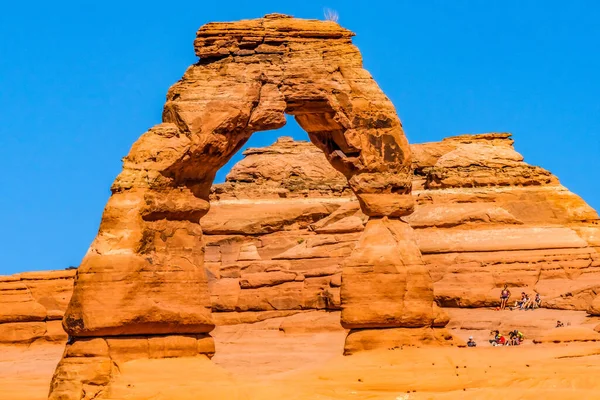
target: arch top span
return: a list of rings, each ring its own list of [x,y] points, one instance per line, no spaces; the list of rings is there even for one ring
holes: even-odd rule
[[[297,19],[272,13],[264,18],[228,23],[210,23],[199,29],[194,45],[199,62],[189,67],[182,79],[169,90],[163,114],[164,123],[173,123],[180,132],[191,140],[185,152],[187,158],[178,160],[162,172],[174,178],[174,184],[197,182],[196,193],[205,200],[214,175],[247,140],[253,132],[281,128],[285,123],[285,113],[293,115],[315,144],[322,149],[333,166],[344,174],[360,200],[364,213],[374,216],[398,216],[410,213],[412,209],[410,194],[410,151],[394,106],[363,67],[360,52],[351,42],[353,33],[333,22]],[[200,161],[205,167],[198,168]]]

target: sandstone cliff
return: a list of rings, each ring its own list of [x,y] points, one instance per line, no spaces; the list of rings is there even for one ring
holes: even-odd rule
[[[0,343],[17,343],[28,344],[39,339],[50,341],[64,341],[67,337],[61,325],[62,319],[72,294],[74,270],[61,271],[28,272],[10,276],[0,276]]]
[[[509,133],[453,136],[440,142],[411,145],[414,169],[413,192],[416,202],[415,213],[405,218],[416,231],[419,246],[434,283],[435,300],[441,307],[480,307],[497,305],[501,285],[507,283],[515,296],[522,290],[539,292],[548,308],[586,310],[600,289],[600,226],[597,213],[580,198],[561,185],[556,177],[542,168],[528,165],[514,149]],[[350,191],[344,189],[342,176],[327,164],[323,155],[310,144],[283,138],[265,149],[248,149],[245,158],[233,168],[225,183],[213,186],[210,211],[202,221],[207,251],[206,261],[216,321],[246,320],[314,308],[337,309],[339,305],[340,274],[367,221]]]
[[[435,301],[442,307],[484,307],[497,305],[500,287],[506,282],[516,296],[520,290],[540,292],[547,308],[585,310],[598,315],[600,307],[591,302],[600,291],[600,227],[597,214],[580,198],[559,184],[558,179],[547,171],[524,163],[508,134],[485,134],[451,137],[439,142],[411,145],[414,158],[413,194],[416,200],[416,211],[406,219],[416,230],[419,246],[434,282]],[[354,249],[367,220],[341,174],[328,164],[322,152],[310,143],[281,138],[269,147],[246,150],[245,158],[233,167],[225,183],[214,185],[211,192],[211,209],[202,220],[206,248],[205,265],[208,276],[213,314],[217,325],[252,322],[314,310],[340,310],[341,268]],[[2,326],[6,332],[0,340],[19,342],[46,336],[65,338],[59,322],[69,300],[74,271],[29,273],[1,278]],[[466,180],[460,178],[466,167],[470,170]],[[45,284],[43,294],[37,288]]]

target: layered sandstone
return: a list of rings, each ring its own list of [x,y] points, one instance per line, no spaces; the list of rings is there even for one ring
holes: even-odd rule
[[[581,199],[560,185],[557,178],[538,167],[526,165],[512,147],[512,141],[506,133],[452,137],[439,142],[411,145],[415,160],[414,191],[417,202],[415,213],[407,218],[415,230],[423,259],[434,282],[433,296],[440,307],[496,307],[500,285],[506,282],[516,297],[521,289],[542,293],[545,308],[585,310],[594,315],[600,314],[599,300],[592,301],[599,291],[598,272],[599,227],[596,215]],[[214,185],[211,196],[212,208],[202,220],[206,248],[205,263],[211,295],[211,304],[215,325],[247,323],[319,310],[340,310],[341,274],[368,220],[344,182],[343,176],[328,164],[323,153],[310,143],[281,138],[269,147],[246,150],[245,158],[234,166],[225,183]],[[10,332],[32,333],[22,337],[31,340],[45,335],[42,324],[52,323],[54,331],[60,333],[59,320],[69,299],[73,271],[48,273],[43,279],[34,273],[2,278],[3,324],[22,328]],[[487,171],[488,176],[510,175],[509,167],[532,171],[544,181],[538,185],[439,188],[428,183],[429,173],[441,173],[435,168],[438,159],[463,145],[481,145],[495,165]],[[40,282],[49,282],[45,294],[36,296],[42,304],[32,299]],[[59,296],[59,307],[49,303],[47,299]],[[395,299],[387,309],[391,312],[402,299]],[[20,341],[21,337],[5,336],[5,341]],[[483,151],[471,151],[470,157]],[[349,297],[360,294],[351,290]]]
[[[561,185],[556,177],[542,168],[526,164],[514,148],[510,133],[453,136],[438,142],[411,145],[414,169],[413,192],[416,202],[415,212],[404,219],[413,227],[425,265],[434,282],[432,295],[441,307],[488,307],[497,305],[501,286],[507,283],[515,297],[522,291],[541,293],[545,308],[592,310],[591,301],[600,290],[599,223],[597,213],[580,198]],[[350,257],[368,221],[351,193],[340,186],[341,175],[327,164],[323,155],[308,143],[281,138],[267,148],[246,150],[244,159],[234,166],[225,183],[214,185],[211,196],[212,208],[202,222],[207,248],[207,265],[215,316],[221,322],[248,321],[316,308],[338,309],[339,277],[344,267],[356,262]],[[263,286],[242,284],[246,277],[261,274]],[[390,298],[393,303],[385,307],[393,321],[393,309],[403,300]],[[392,246],[377,247],[377,253],[383,257]],[[394,254],[403,254],[402,260],[411,258],[400,250],[394,250]],[[288,167],[290,159],[296,160],[296,169]],[[375,235],[381,238],[387,235],[379,229]],[[351,297],[360,293],[360,289],[347,293]],[[330,294],[334,301],[324,302]],[[372,259],[365,264],[376,265]]]
[[[25,275],[0,282],[3,310],[0,314],[0,341],[30,343],[40,338],[65,339],[56,327],[64,311],[63,325],[70,338],[50,385],[50,400],[129,398],[142,370],[141,391],[154,389],[148,378],[165,373],[174,381],[187,377],[191,364],[203,378],[203,397],[229,397],[238,389],[221,387],[214,382],[232,383],[209,362],[216,350],[211,332],[216,326],[268,320],[282,332],[315,329],[314,322],[345,336],[344,354],[418,346],[441,346],[459,342],[445,329],[451,317],[441,307],[478,307],[496,305],[500,287],[507,283],[515,294],[522,289],[541,293],[545,307],[598,312],[600,229],[596,212],[561,185],[549,171],[527,164],[513,148],[509,133],[466,135],[409,147],[393,105],[362,66],[361,54],[351,41],[353,33],[332,22],[301,20],[273,13],[261,19],[204,25],[197,33],[194,45],[198,60],[168,92],[162,120],[135,141],[114,184],[97,234],[75,277],[73,294],[65,311],[65,300],[42,296],[52,287],[28,282],[44,279]],[[281,128],[287,114],[292,115],[316,146],[283,140],[266,149],[255,149],[231,172],[226,183],[210,189],[216,173],[254,132]],[[538,343],[597,341],[600,337],[586,317],[585,326],[545,332]],[[64,285],[59,291],[68,292],[69,276],[57,275]],[[185,389],[174,396],[196,396]]]
[[[285,113],[293,115],[336,169],[342,172],[349,185],[359,198],[364,212],[375,217],[396,217],[412,211],[410,191],[410,152],[393,106],[362,67],[360,54],[351,42],[352,33],[331,22],[298,20],[280,15],[270,15],[263,19],[206,25],[198,31],[194,48],[201,61],[188,69],[182,79],[169,90],[163,114],[163,123],[151,129],[137,141],[124,161],[124,168],[112,187],[113,194],[106,207],[98,235],[80,267],[72,300],[65,319],[65,326],[71,335],[81,337],[143,334],[206,333],[212,329],[211,307],[203,265],[202,231],[197,221],[208,211],[208,195],[215,173],[244,143],[254,131],[275,129],[285,125]],[[331,213],[333,208],[308,206],[286,211],[291,218],[311,212],[315,217]],[[274,222],[253,232],[282,228]]]
[[[62,327],[61,322],[72,293],[73,278],[75,274],[74,270],[59,271],[28,272],[10,276],[0,276],[0,344],[7,343],[14,343],[29,344],[37,340],[52,341],[62,341],[67,339]]]
[[[452,137],[439,142],[411,145],[415,159],[414,192],[417,202],[415,213],[407,219],[414,228],[427,269],[434,280],[433,296],[439,305],[445,307],[496,307],[500,285],[507,283],[516,297],[521,290],[541,292],[545,308],[585,310],[594,315],[600,314],[598,300],[591,302],[599,291],[598,272],[599,227],[596,215],[581,199],[560,185],[557,178],[538,167],[526,165],[512,147],[512,141],[506,133]],[[310,143],[281,138],[269,147],[246,150],[244,159],[234,166],[225,183],[213,186],[211,197],[212,208],[202,220],[206,250],[205,261],[214,320],[217,325],[252,322],[317,310],[340,310],[341,274],[368,220],[344,182],[343,176],[328,164],[323,153]],[[533,171],[547,184],[502,186],[440,188],[427,182],[430,172],[440,174],[435,161],[463,145],[482,146],[494,164],[487,172],[488,176],[510,175],[509,168]],[[29,297],[13,297],[17,294],[29,296],[25,286],[37,275],[25,274],[2,278],[11,296],[2,296],[3,323],[26,323],[38,333],[26,337],[36,338],[41,336],[41,321],[49,318],[58,329],[61,313],[47,308],[65,310],[74,271],[46,275],[61,277],[47,282],[60,282],[52,296],[61,296],[60,308],[49,305],[45,295],[46,312]],[[348,296],[360,295],[352,290]],[[391,313],[396,303],[387,308]],[[470,156],[483,152],[471,151]]]
[[[507,283],[515,296],[522,290],[540,293],[546,307],[585,310],[598,289],[600,281],[600,266],[598,234],[600,227],[597,213],[580,198],[561,185],[556,177],[546,170],[525,163],[522,156],[514,150],[510,136],[506,134],[487,134],[449,138],[442,141],[443,151],[435,144],[415,145],[415,194],[419,210],[407,219],[417,230],[420,246],[435,282],[436,300],[442,306],[465,306],[469,307],[492,306],[497,304],[500,286]],[[420,153],[427,156],[421,161]]]
[[[112,378],[120,352],[142,358],[152,357],[151,343],[159,341],[163,356],[212,355],[213,347],[209,333],[214,327],[211,298],[204,266],[204,242],[200,220],[209,210],[209,193],[216,173],[244,144],[254,132],[280,128],[286,123],[285,114],[292,115],[335,169],[342,173],[374,232],[386,228],[387,235],[368,234],[361,243],[365,246],[390,247],[389,254],[402,250],[408,260],[388,256],[382,265],[370,266],[368,252],[359,245],[341,273],[349,283],[358,275],[373,282],[356,297],[350,289],[336,296],[345,279],[337,286],[319,274],[307,277],[287,272],[277,263],[297,258],[297,253],[313,253],[314,242],[275,258],[269,270],[262,263],[253,274],[239,278],[240,293],[248,297],[240,303],[250,311],[266,308],[296,310],[311,301],[342,308],[342,324],[352,329],[379,328],[414,328],[416,323],[425,331],[433,329],[436,312],[432,294],[432,283],[425,269],[410,225],[399,218],[413,212],[410,149],[393,105],[362,66],[361,54],[351,41],[353,33],[330,21],[301,20],[273,13],[261,19],[207,24],[198,31],[194,45],[199,61],[188,68],[182,79],[169,89],[161,123],[141,136],[123,160],[123,170],[112,185],[112,193],[103,214],[98,234],[81,263],[63,325],[73,342],[69,343],[52,382],[50,399],[79,399],[100,394]],[[300,223],[309,223],[336,210],[337,206],[305,206],[293,208],[286,214]],[[235,257],[242,264],[260,259],[256,245],[245,242]],[[389,298],[400,299],[390,320],[385,309],[390,299],[370,305],[369,296],[385,292]],[[256,234],[284,229],[273,213],[263,209],[272,221],[252,227]],[[234,285],[224,280],[219,282],[227,295],[220,299],[225,310],[237,299]],[[273,295],[251,291],[282,284]],[[416,314],[408,320],[401,316],[417,306]],[[228,221],[213,232],[228,232]],[[342,258],[348,246],[341,245],[338,252]],[[299,294],[307,292],[300,305],[296,304]],[[313,215],[301,222],[297,215]]]

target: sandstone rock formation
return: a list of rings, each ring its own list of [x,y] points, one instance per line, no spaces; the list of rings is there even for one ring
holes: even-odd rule
[[[244,151],[245,158],[236,164],[227,175],[225,183],[215,185],[212,189],[211,200],[239,200],[243,199],[254,200],[262,198],[306,198],[329,197],[350,197],[352,193],[343,174],[331,167],[322,151],[311,143],[294,141],[291,137],[280,137],[275,145],[262,148],[251,148]],[[202,221],[203,226],[207,226],[206,217]]]
[[[600,279],[600,230],[597,213],[561,185],[549,171],[526,164],[513,147],[509,134],[465,135],[409,147],[393,105],[363,68],[359,51],[351,44],[352,33],[332,22],[306,21],[275,14],[257,20],[209,24],[199,29],[194,46],[199,59],[168,92],[162,122],[141,136],[124,159],[123,170],[115,181],[97,236],[80,266],[62,326],[71,337],[51,383],[50,400],[100,398],[119,372],[119,364],[130,360],[190,357],[205,361],[216,352],[210,332],[216,324],[252,322],[318,310],[341,311],[341,325],[349,330],[344,353],[424,344],[445,345],[454,339],[444,328],[450,319],[442,307],[478,307],[496,305],[500,287],[507,283],[515,295],[522,289],[541,293],[545,307],[595,311]],[[20,277],[18,282],[2,282],[2,302],[12,304],[0,316],[0,340],[28,343],[42,337],[65,337],[51,332],[65,309],[38,295]],[[248,158],[234,168],[225,184],[211,187],[215,174],[254,132],[283,127],[286,113],[294,116],[316,146],[283,140],[267,149],[247,151]],[[565,341],[570,336],[562,331],[539,340],[544,342]],[[588,328],[576,340],[596,340],[600,335]],[[277,164],[266,160],[279,155]]]
[[[449,138],[442,141],[443,151],[435,144],[414,145],[416,172],[415,192],[419,210],[407,219],[417,230],[420,246],[435,282],[436,301],[443,306],[489,306],[497,304],[500,286],[507,283],[515,296],[522,289],[528,292],[535,291],[541,294],[545,307],[585,310],[597,291],[600,280],[600,262],[597,236],[600,229],[598,214],[581,199],[559,184],[558,179],[543,169],[525,164],[522,157],[514,151],[508,134],[488,134]],[[428,156],[421,162],[420,152]]]
[[[207,24],[198,31],[194,45],[199,62],[189,67],[181,80],[170,88],[163,112],[163,122],[141,136],[124,159],[123,170],[115,181],[97,236],[81,264],[76,277],[74,291],[62,325],[75,342],[69,344],[52,382],[50,399],[76,399],[96,397],[111,378],[120,353],[152,358],[152,343],[156,340],[163,351],[158,356],[212,354],[214,350],[209,333],[213,328],[212,307],[204,265],[204,252],[200,219],[209,209],[209,194],[216,171],[257,131],[276,129],[285,125],[285,114],[293,115],[334,168],[342,173],[374,230],[385,226],[387,236],[369,235],[362,243],[396,251],[407,245],[408,260],[390,257],[377,269],[364,264],[369,258],[359,244],[343,272],[349,282],[358,274],[374,283],[359,296],[341,295],[342,323],[351,328],[413,328],[420,317],[419,327],[432,330],[435,310],[430,277],[425,271],[410,226],[399,218],[413,212],[410,150],[393,105],[362,66],[361,54],[351,41],[353,33],[332,22],[295,19],[276,13],[257,20]],[[266,307],[296,309],[315,299],[316,291],[326,305],[335,304],[335,288],[329,279],[303,277],[269,268],[239,282],[240,292],[250,297],[241,302],[249,311]],[[308,242],[277,259],[288,261],[307,254],[314,258],[326,248]],[[391,302],[370,303],[368,298],[382,292],[401,300],[390,320],[385,309]],[[255,244],[242,244],[237,258],[241,262],[256,262],[260,255]],[[257,288],[276,284],[286,285],[282,296],[261,296],[251,292]],[[319,210],[310,207],[290,213],[331,213],[334,209],[324,206]],[[418,313],[406,320],[401,315],[417,304]],[[300,306],[293,303],[307,286],[308,295]],[[348,256],[348,245],[339,245],[333,253]],[[272,222],[255,229],[281,229]],[[225,308],[235,295],[219,299]],[[376,281],[391,283],[382,288]],[[322,287],[330,287],[333,293],[323,291]]]
[[[488,307],[497,305],[501,286],[507,283],[516,298],[522,290],[541,293],[544,307],[560,309],[586,310],[600,288],[599,224],[597,213],[580,198],[561,186],[557,178],[542,168],[528,165],[515,150],[509,133],[453,136],[438,142],[412,145],[414,172],[413,192],[416,202],[415,212],[404,219],[413,227],[423,260],[434,282],[432,295],[441,307]],[[338,186],[341,175],[326,165],[323,154],[310,149],[311,144],[281,139],[265,149],[250,149],[245,153],[247,157],[235,166],[225,183],[214,185],[211,197],[212,208],[201,223],[205,234],[209,279],[216,320],[221,323],[259,318],[314,308],[337,309],[338,277],[344,266],[354,262],[350,255],[365,228],[367,219],[353,196]],[[288,282],[254,287],[252,296],[238,283],[247,273],[273,273],[296,272],[296,277],[288,276]],[[327,305],[306,299],[318,299],[318,291],[309,295],[308,286],[301,287],[298,282],[317,273],[324,282],[319,291],[332,294],[335,301]],[[239,257],[241,247],[254,245],[261,260],[243,261]],[[295,151],[303,156],[301,166],[293,171],[283,166]],[[283,296],[287,301],[249,305],[248,299],[256,296],[273,299]],[[300,176],[311,185],[300,184],[296,176]],[[392,313],[395,306],[388,305],[385,309]],[[470,173],[461,176],[466,167]],[[248,193],[255,199],[249,202]],[[293,216],[289,210],[298,210]]]
[[[342,267],[352,252],[368,220],[344,183],[344,177],[327,163],[324,154],[310,143],[281,138],[270,147],[246,150],[246,158],[234,166],[225,183],[214,185],[211,195],[212,208],[201,221],[206,245],[205,264],[211,296],[213,319],[216,325],[254,322],[316,310],[339,311]],[[536,290],[543,294],[544,306],[561,310],[585,310],[594,315],[600,315],[598,297],[592,302],[598,290],[597,262],[598,228],[594,212],[579,198],[560,185],[553,175],[550,184],[543,186],[469,188],[446,190],[426,188],[427,168],[433,168],[438,158],[464,143],[512,149],[512,141],[505,133],[448,138],[440,142],[410,145],[415,156],[414,194],[418,200],[415,212],[407,219],[415,229],[425,264],[435,281],[433,294],[437,303],[445,307],[487,307],[496,305],[500,284],[507,282],[516,297],[521,289],[531,292]],[[26,316],[5,318],[5,323],[39,319],[34,307],[29,307]],[[479,324],[486,333],[491,329],[504,327],[484,317]],[[453,327],[471,318],[453,311]],[[20,303],[3,303],[0,307],[5,313],[18,314],[12,307]],[[69,290],[66,281],[74,273],[66,271],[59,290]],[[531,328],[521,320],[517,323],[531,334]],[[6,281],[21,281],[19,275],[2,279]],[[546,173],[536,168],[521,163],[521,167]],[[487,246],[487,251],[479,252],[477,246]],[[2,301],[8,302],[12,297],[5,296]],[[573,287],[583,290],[572,292]]]
[[[600,226],[597,213],[544,169],[526,164],[506,133],[459,136],[409,147],[393,106],[362,66],[360,54],[351,41],[352,33],[331,22],[309,21],[273,14],[257,20],[209,24],[199,29],[194,46],[199,59],[168,92],[162,122],[141,136],[124,159],[123,172],[116,178],[98,233],[78,271],[71,298],[72,271],[0,278],[0,343],[25,343],[66,339],[58,320],[71,337],[49,387],[51,400],[126,398],[132,386],[122,365],[140,369],[131,376],[148,380],[148,371],[165,371],[179,379],[190,364],[222,382],[232,383],[209,362],[216,349],[210,333],[215,326],[259,322],[285,333],[346,332],[345,355],[371,350],[458,343],[445,327],[464,332],[525,323],[521,315],[508,321],[482,314],[484,324],[459,315],[466,308],[496,306],[501,285],[508,284],[515,295],[521,290],[540,292],[546,307],[600,315]],[[268,148],[247,150],[247,157],[230,172],[226,183],[211,187],[215,174],[254,132],[283,127],[286,113],[294,116],[314,144],[283,139]],[[550,331],[532,323],[536,343],[600,341],[597,319],[572,311],[580,326]],[[166,360],[185,357],[187,365]],[[553,314],[544,316],[543,324],[552,323]],[[523,375],[522,367],[510,379]],[[419,388],[432,385],[421,381]]]
[[[57,341],[66,340],[66,335],[62,329],[61,322],[72,292],[72,281],[75,273],[72,269],[65,271],[28,272],[10,276],[0,276],[0,343],[16,343],[29,344],[36,340]]]

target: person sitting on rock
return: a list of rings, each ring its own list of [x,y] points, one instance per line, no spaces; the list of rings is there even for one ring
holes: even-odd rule
[[[500,310],[504,310],[511,295],[511,293],[509,289],[508,291],[508,287],[506,283],[504,286],[504,288],[501,292],[500,301],[501,299]]]
[[[564,327],[564,325],[559,319],[556,324],[556,328]]]
[[[492,345],[493,346],[502,346],[506,344],[506,338],[502,335],[500,334],[498,330],[493,331],[489,332],[494,335],[494,339],[493,339],[489,341]]]
[[[510,332],[509,331],[509,336],[511,345],[519,345],[523,342],[524,338],[524,334],[516,329]]]
[[[521,299],[515,301],[515,304],[513,308],[510,309],[512,310],[516,308],[517,308],[521,309],[526,300],[527,296],[525,292],[522,292],[521,295]]]
[[[477,346],[475,340],[474,342],[473,336],[470,336],[467,342],[467,346],[470,347],[475,347]]]
[[[526,310],[530,305],[532,300],[530,299],[529,295],[525,294],[525,296],[520,307],[521,310]]]
[[[540,308],[541,306],[541,298],[539,293],[536,293],[536,295],[532,303],[532,308]]]
[[[528,303],[526,304],[525,309],[528,309],[533,310],[537,308],[539,308],[539,306],[541,303],[541,299],[539,293],[536,293],[536,295],[534,299],[530,299]]]
[[[514,345],[518,345],[518,343],[516,343],[515,335],[513,331],[510,331],[508,335],[509,337],[509,339],[507,345],[514,346]]]
[[[489,340],[489,343],[493,345],[493,347],[496,343],[496,341],[499,336],[499,331],[497,330],[492,330],[491,332],[490,330],[490,335],[493,335],[494,337],[494,338]]]

